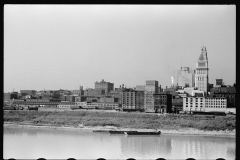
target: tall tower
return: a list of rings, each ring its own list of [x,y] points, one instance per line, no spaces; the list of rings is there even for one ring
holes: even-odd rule
[[[144,101],[144,108],[145,112],[155,112],[154,98],[153,94],[159,93],[158,92],[158,81],[154,80],[146,80],[145,92],[144,96],[145,94]]]
[[[207,51],[205,46],[202,46],[201,49],[201,53],[197,63],[196,64],[195,82],[195,87],[199,88],[197,89],[203,91],[204,91],[206,96],[208,89],[208,80],[209,82],[208,75],[208,62]]]

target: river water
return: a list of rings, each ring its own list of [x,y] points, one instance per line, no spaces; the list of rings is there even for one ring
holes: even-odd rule
[[[202,136],[167,135],[153,136],[139,136],[117,135],[112,135],[108,133],[93,132],[78,130],[59,129],[37,128],[30,128],[14,126],[4,126],[3,147],[3,158],[7,159],[11,158],[20,159],[36,159],[40,158],[53,159],[66,159],[70,158],[81,159],[95,159],[99,158],[112,159],[125,159],[129,158],[142,159],[155,159],[159,158],[172,159],[185,159],[189,158],[202,159],[215,159],[220,158],[231,159],[235,159],[236,147],[236,139],[234,138]]]

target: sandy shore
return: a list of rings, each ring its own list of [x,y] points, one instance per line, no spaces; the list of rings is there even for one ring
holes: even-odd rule
[[[95,127],[89,126],[84,126],[80,125],[75,127],[71,126],[63,126],[45,125],[38,125],[27,123],[20,123],[4,122],[4,127],[7,126],[17,126],[22,127],[41,128],[62,129],[75,130],[80,130],[92,132],[94,130],[108,131],[111,130],[124,130],[130,131],[134,130],[139,131],[156,131],[152,129],[138,129],[128,128],[124,128],[109,126],[103,126],[105,127],[99,126]],[[195,136],[199,135],[203,136],[207,136],[226,137],[234,137],[236,136],[236,132],[235,130],[231,131],[205,131],[192,128],[185,128],[183,129],[179,129],[175,130],[171,129],[172,130],[159,129],[157,130],[161,131],[161,134],[166,135],[190,135]]]

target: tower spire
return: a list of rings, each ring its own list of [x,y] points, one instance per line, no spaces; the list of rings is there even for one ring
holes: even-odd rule
[[[195,83],[195,87],[202,91],[204,91],[206,94],[208,91],[208,64],[207,51],[205,46],[202,46],[201,49],[201,53],[196,65]]]

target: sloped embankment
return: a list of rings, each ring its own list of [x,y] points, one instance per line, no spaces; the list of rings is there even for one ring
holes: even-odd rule
[[[75,127],[80,125],[87,126],[111,126],[125,128],[148,129],[173,129],[175,130],[187,128],[192,128],[209,131],[230,130],[230,131],[235,129],[236,120],[236,116],[221,116],[199,115],[179,115],[171,114],[164,116],[163,115],[159,116],[155,114],[137,113],[124,113],[120,112],[88,111],[80,110],[82,111],[64,111],[60,112],[54,111],[4,111],[4,122],[10,122],[19,123],[19,122],[31,124],[42,125],[67,126],[71,126]]]

